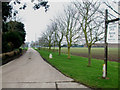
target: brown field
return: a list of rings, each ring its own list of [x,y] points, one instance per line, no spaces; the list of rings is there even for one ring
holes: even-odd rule
[[[85,57],[89,56],[88,55],[88,51],[87,48],[77,48],[73,47],[75,48],[71,48],[71,54],[74,55]],[[100,59],[104,60],[104,48],[92,48],[92,58]],[[109,48],[108,51],[108,60],[113,61],[118,61],[118,48]],[[62,52],[65,53],[67,53],[67,48],[62,48]]]

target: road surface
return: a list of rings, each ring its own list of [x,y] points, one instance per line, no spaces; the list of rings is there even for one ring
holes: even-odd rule
[[[43,60],[38,52],[31,48],[29,48],[27,52],[22,56],[17,59],[14,60],[2,66],[2,88],[57,88],[55,89],[62,88],[87,88],[87,87],[78,83],[73,82],[73,79],[70,78],[65,76],[58,71],[50,65]]]

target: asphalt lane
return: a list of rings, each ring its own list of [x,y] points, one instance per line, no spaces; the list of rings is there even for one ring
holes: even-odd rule
[[[2,88],[87,88],[87,87],[78,83],[73,82],[74,80],[70,78],[65,76],[57,70],[43,60],[38,52],[31,48],[29,48],[27,52],[22,56],[17,59],[14,60],[2,66]]]

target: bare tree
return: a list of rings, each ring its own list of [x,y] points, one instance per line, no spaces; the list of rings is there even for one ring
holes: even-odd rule
[[[52,38],[52,43],[54,48],[53,51],[55,50],[55,47],[57,43],[56,41],[57,39],[56,40],[57,32],[57,23],[53,21],[51,24],[51,30],[53,31]]]
[[[43,36],[46,42],[47,45],[48,43],[49,49],[50,50],[51,50],[52,42],[52,36],[53,32],[50,26],[48,26],[47,29],[47,31],[43,33]]]
[[[64,35],[64,30],[65,28],[62,22],[60,21],[62,20],[60,16],[58,17],[53,21],[55,24],[54,26],[56,27],[55,34],[55,39],[59,48],[59,55],[61,55],[61,45]]]
[[[68,5],[64,10],[65,16],[63,18],[62,22],[65,27],[65,30],[64,31],[67,43],[68,49],[68,58],[70,58],[70,48],[73,42],[78,38],[77,33],[78,33],[77,24],[77,20],[73,18],[75,17],[77,13],[75,9],[70,5]]]
[[[38,41],[39,41],[39,46],[41,47],[45,47],[47,44],[45,37],[41,36],[43,37],[40,37]]]
[[[80,2],[76,1],[78,2],[74,2],[74,4],[78,12],[78,17],[75,19],[79,21],[79,24],[81,28],[80,30],[82,30],[84,35],[84,38],[86,42],[86,44],[88,48],[88,66],[92,65],[91,64],[91,49],[92,45],[93,45],[97,42],[103,39],[104,37],[104,30],[103,32],[104,28],[103,30],[104,19],[102,11],[100,9],[100,5],[102,5],[98,2],[90,1],[88,0],[86,1],[87,0]]]

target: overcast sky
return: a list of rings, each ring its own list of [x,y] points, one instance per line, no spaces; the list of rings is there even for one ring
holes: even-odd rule
[[[42,6],[41,8],[37,10],[33,10],[32,6],[34,6],[28,1],[30,0],[26,0],[27,2],[27,8],[25,10],[21,10],[18,15],[19,18],[21,18],[20,21],[22,21],[25,25],[25,29],[27,34],[26,35],[26,42],[29,42],[34,41],[38,39],[38,37],[40,37],[43,31],[44,32],[46,30],[46,26],[49,25],[50,21],[50,19],[52,19],[58,14],[62,13],[64,8],[63,5],[67,4],[66,3],[68,4],[70,0],[64,0],[64,2],[60,2],[63,0],[48,0],[49,3],[47,3],[51,6],[50,7],[49,9],[46,13],[45,10]]]
[[[50,0],[48,4],[50,5],[50,8],[49,9],[46,13],[45,10],[42,6],[40,9],[36,10],[35,11],[32,7],[33,5],[29,2],[27,2],[27,8],[24,10],[19,11],[18,17],[20,18],[20,22],[21,20],[25,25],[25,29],[27,34],[26,37],[26,42],[35,41],[35,38],[37,41],[38,37],[40,37],[43,31],[44,32],[46,30],[46,26],[50,24],[49,23],[52,21],[49,19],[53,19],[56,15],[61,13],[62,11],[63,13],[63,4],[64,6],[65,2],[52,2],[54,1],[50,2]],[[68,3],[67,1],[66,3]]]

